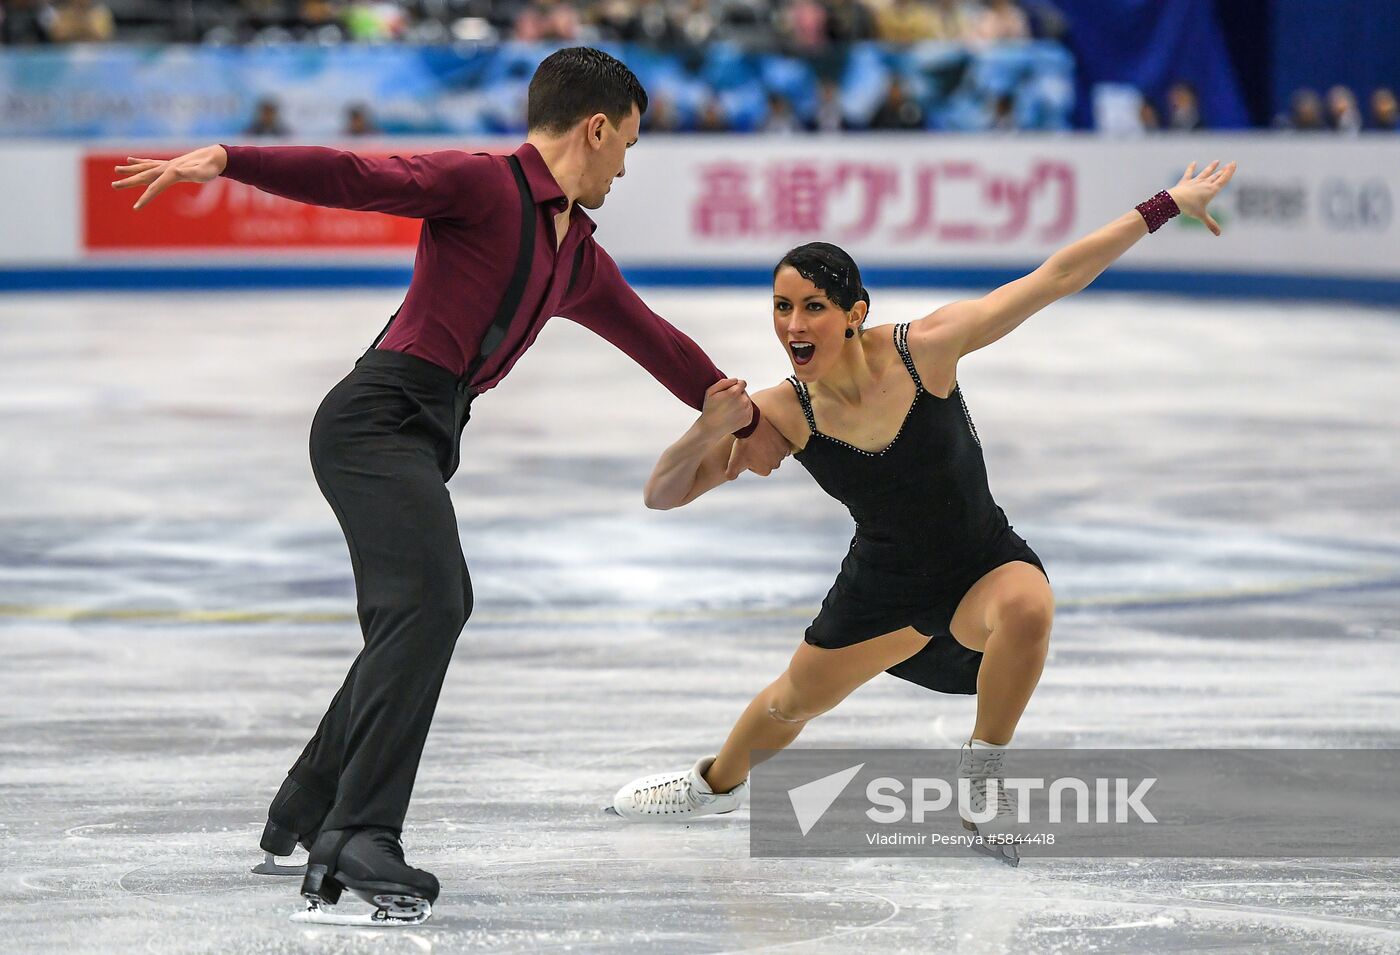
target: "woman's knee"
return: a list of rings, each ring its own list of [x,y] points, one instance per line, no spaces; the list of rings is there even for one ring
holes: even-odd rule
[[[802,724],[833,708],[841,700],[798,677],[790,669],[771,686],[768,698],[768,716],[781,723]]]
[[[1037,641],[1048,639],[1053,622],[1054,606],[1053,596],[1047,590],[1043,592],[1035,590],[1016,590],[997,601],[993,616],[994,630],[1015,635],[1024,640]]]

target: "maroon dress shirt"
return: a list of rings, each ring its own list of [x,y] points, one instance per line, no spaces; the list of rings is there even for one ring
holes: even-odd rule
[[[411,282],[403,306],[378,347],[411,354],[463,375],[475,356],[510,281],[519,247],[521,225],[519,189],[504,156],[448,150],[406,157],[373,158],[322,147],[280,146],[225,146],[229,158],[224,176],[289,199],[322,206],[378,212],[423,220]],[[556,249],[554,217],[568,208],[568,201],[537,149],[527,142],[515,150],[538,214],[533,262],[528,281],[507,335],[470,385],[477,394],[497,385],[534,341],[550,316],[561,315],[579,323],[625,352],[682,401],[700,410],[706,389],[724,376],[695,342],[648,308],[622,277],[616,263],[594,239],[595,222],[575,204],[563,242]],[[578,246],[584,251],[571,292],[568,288]],[[753,421],[739,435],[751,434],[760,417],[755,404]]]

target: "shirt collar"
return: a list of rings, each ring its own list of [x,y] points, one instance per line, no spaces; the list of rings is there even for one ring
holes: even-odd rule
[[[552,215],[556,215],[568,207],[568,200],[536,147],[526,141],[513,154],[520,163],[533,199],[537,205],[543,205]],[[575,202],[571,216],[570,228],[576,219],[590,236],[596,228],[596,222]]]

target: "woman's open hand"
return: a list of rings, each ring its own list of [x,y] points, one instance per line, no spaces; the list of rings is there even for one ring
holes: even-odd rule
[[[1220,161],[1216,159],[1197,175],[1195,161],[1189,165],[1180,181],[1168,191],[1182,213],[1197,219],[1206,225],[1214,235],[1219,236],[1223,231],[1207,210],[1207,206],[1232,178],[1237,166],[1233,161],[1222,167]]]

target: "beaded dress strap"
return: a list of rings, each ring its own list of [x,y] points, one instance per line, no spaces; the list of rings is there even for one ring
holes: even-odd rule
[[[788,377],[788,381],[793,387],[803,411],[811,432],[815,434],[817,430],[809,393],[804,383],[793,377]]]
[[[911,355],[907,342],[909,323],[895,324],[893,336],[895,346],[916,386],[917,390],[921,391],[925,390]]]

